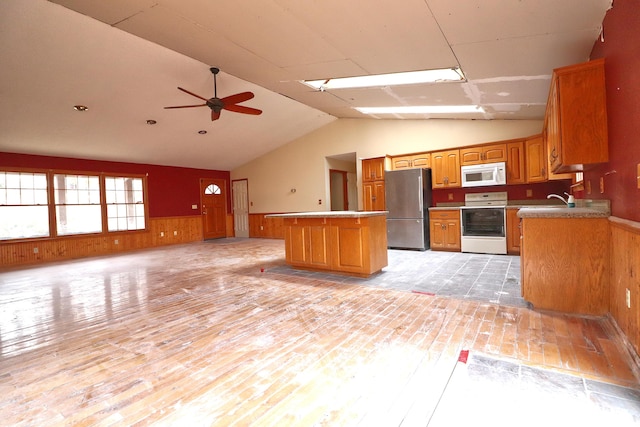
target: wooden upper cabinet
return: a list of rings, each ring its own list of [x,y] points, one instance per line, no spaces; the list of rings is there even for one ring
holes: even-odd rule
[[[561,68],[554,70],[545,114],[543,134],[552,171],[558,173],[582,171],[587,164],[608,162],[608,144],[605,87],[604,58],[593,61]]]
[[[525,140],[525,153],[526,161],[525,165],[526,173],[526,183],[532,183],[547,181],[547,161],[545,145],[542,136],[538,135]]]
[[[522,184],[526,183],[525,164],[525,160],[524,141],[520,140],[507,143],[507,159],[506,163],[507,173],[507,184]]]
[[[499,162],[506,162],[508,157],[507,150],[507,144],[488,144],[490,145],[485,145],[460,149],[460,165],[463,166]]]
[[[431,153],[432,184],[432,188],[461,187],[459,150],[451,150]]]
[[[383,156],[378,158],[364,159],[362,161],[362,178],[363,182],[369,182],[373,181],[384,180],[385,159]]]
[[[395,156],[391,158],[392,170],[396,170],[416,168],[430,168],[430,153],[420,153],[418,154],[407,155],[399,156]]]

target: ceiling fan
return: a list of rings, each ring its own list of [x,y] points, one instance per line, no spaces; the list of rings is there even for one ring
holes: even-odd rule
[[[222,98],[218,98],[217,95],[216,76],[220,70],[211,66],[210,70],[214,76],[214,97],[208,99],[193,93],[183,88],[178,87],[179,90],[205,101],[204,104],[177,106],[163,107],[166,109],[189,108],[207,106],[211,109],[211,120],[213,121],[218,120],[223,109],[239,113],[254,115],[258,115],[263,114],[261,110],[236,104],[252,99],[255,95],[251,92],[244,92]]]

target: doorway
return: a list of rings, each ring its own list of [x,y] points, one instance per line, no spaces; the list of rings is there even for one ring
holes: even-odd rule
[[[346,171],[330,169],[330,184],[331,206],[331,211],[342,211],[349,210],[348,187],[347,185],[348,179]]]
[[[221,179],[214,179],[200,178],[200,190],[202,206],[203,232],[203,236],[205,240],[226,237],[226,181]]]
[[[235,237],[249,237],[249,225],[248,202],[248,181],[245,179],[241,180],[232,181],[232,192],[234,223],[234,233]]]

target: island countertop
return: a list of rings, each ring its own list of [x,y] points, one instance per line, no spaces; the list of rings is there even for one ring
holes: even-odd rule
[[[280,214],[269,214],[264,217],[283,218],[361,218],[387,215],[388,211],[315,211],[311,212],[288,213]]]

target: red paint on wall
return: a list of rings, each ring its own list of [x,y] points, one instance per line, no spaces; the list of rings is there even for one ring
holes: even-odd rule
[[[200,211],[200,178],[225,179],[227,184],[227,211],[230,212],[231,203],[230,198],[230,172],[224,171],[198,169],[142,164],[91,160],[57,157],[41,156],[9,153],[0,153],[0,167],[26,168],[84,172],[98,172],[132,174],[147,174],[149,217],[164,217],[198,215]],[[192,210],[192,205],[198,206],[197,210]]]
[[[640,191],[637,187],[637,165],[640,161],[640,80],[637,76],[636,70],[640,69],[640,1],[636,0],[615,0],[612,8],[607,13],[603,22],[603,41],[599,38],[594,45],[591,55],[591,59],[605,58],[605,72],[607,103],[609,150],[609,162],[598,166],[585,172],[585,181],[591,181],[592,194],[584,194],[584,198],[603,199],[611,199],[612,216],[640,222]],[[604,179],[604,193],[600,193],[600,178]]]
[[[464,195],[468,193],[477,193],[506,191],[508,194],[508,200],[513,201],[517,200],[520,201],[546,199],[548,194],[556,194],[563,195],[564,192],[569,192],[571,182],[567,180],[542,183],[521,185],[498,186],[467,188],[437,189],[433,190],[432,195],[432,203],[435,207],[439,203],[464,203]],[[527,190],[532,190],[532,197],[526,197]],[[453,194],[453,200],[448,200],[449,194]]]

